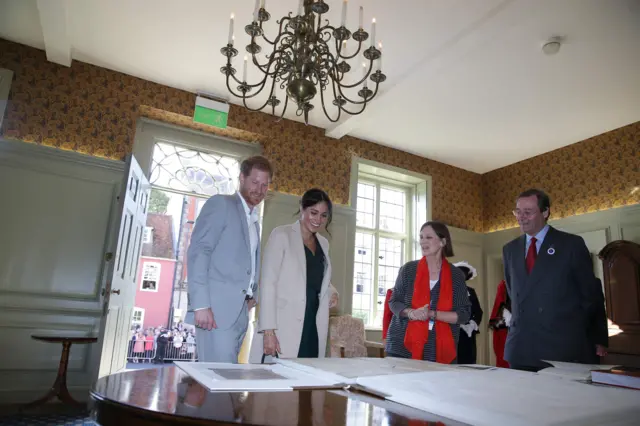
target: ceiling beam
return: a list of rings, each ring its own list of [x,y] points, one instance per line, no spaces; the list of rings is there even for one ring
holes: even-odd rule
[[[394,83],[384,87],[384,91],[379,93],[362,114],[350,116],[340,123],[336,123],[333,127],[327,128],[325,134],[328,137],[339,139],[358,128],[362,122],[375,112],[385,108],[384,99],[405,85],[411,84],[416,78],[424,80],[427,76],[435,71],[441,71],[445,66],[458,58],[472,46],[477,45],[484,40],[490,39],[503,31],[503,25],[495,25],[498,18],[504,23],[509,24],[509,19],[514,19],[513,13],[502,13],[510,8],[507,7],[518,0],[504,0],[485,14],[472,22],[439,47],[431,54],[425,57],[413,67],[395,78]],[[480,29],[487,27],[491,22],[491,28],[480,38],[470,36],[477,33]]]
[[[37,5],[44,42],[47,60],[65,66],[70,67],[72,62],[71,53],[71,47],[67,33],[67,5],[66,0],[37,0]]]

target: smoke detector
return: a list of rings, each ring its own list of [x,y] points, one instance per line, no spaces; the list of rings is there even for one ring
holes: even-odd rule
[[[558,53],[562,44],[564,38],[560,37],[552,37],[542,45],[542,51],[547,55],[554,55]]]

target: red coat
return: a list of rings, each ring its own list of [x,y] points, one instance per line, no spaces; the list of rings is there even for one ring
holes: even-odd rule
[[[511,309],[511,306],[504,279],[498,285],[496,296],[491,314],[489,326],[493,331],[493,346],[497,361],[496,364],[498,367],[509,368],[509,364],[504,358],[504,350],[508,332],[508,328],[504,323],[503,312],[504,308]]]

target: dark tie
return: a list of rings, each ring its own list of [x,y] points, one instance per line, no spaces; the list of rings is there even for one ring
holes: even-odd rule
[[[530,244],[527,252],[526,259],[526,265],[527,273],[530,274],[534,266],[537,257],[536,242],[537,241],[535,237],[531,237]]]

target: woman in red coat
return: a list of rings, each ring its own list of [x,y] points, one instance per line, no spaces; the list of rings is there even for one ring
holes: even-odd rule
[[[509,364],[504,358],[504,350],[511,318],[511,303],[506,288],[506,284],[504,280],[499,283],[490,319],[489,326],[493,331],[493,345],[496,358],[496,364],[498,367],[509,368]]]

